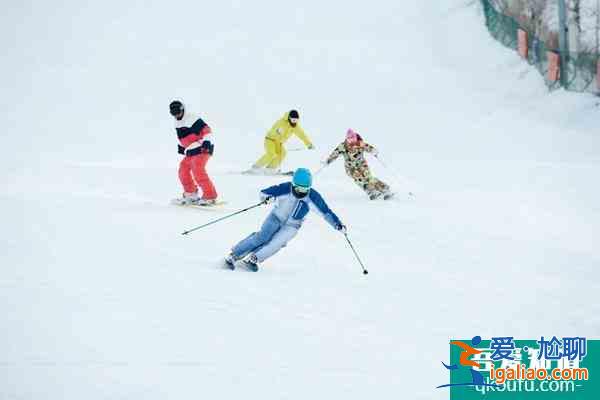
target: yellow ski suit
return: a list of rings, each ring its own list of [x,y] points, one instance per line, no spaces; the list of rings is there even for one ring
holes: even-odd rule
[[[278,168],[286,156],[286,151],[283,145],[292,135],[296,135],[309,149],[314,147],[312,143],[298,122],[296,126],[292,126],[289,121],[289,112],[286,112],[282,118],[275,123],[271,129],[267,132],[264,143],[265,153],[260,159],[255,162],[254,167]]]

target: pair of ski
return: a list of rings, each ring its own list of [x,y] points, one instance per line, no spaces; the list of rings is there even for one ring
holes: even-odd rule
[[[282,171],[278,172],[274,171],[264,171],[258,170],[251,168],[252,169],[242,171],[241,174],[243,175],[264,176],[293,176],[294,172],[295,171]]]
[[[225,201],[220,200],[215,202],[215,203],[206,204],[198,203],[187,203],[183,201],[181,200],[183,199],[172,199],[171,202],[172,205],[189,208],[194,208],[210,210],[211,209],[218,209],[227,204],[227,202]]]

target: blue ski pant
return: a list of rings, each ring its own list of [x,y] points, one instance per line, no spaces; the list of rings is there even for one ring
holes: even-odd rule
[[[272,212],[263,223],[260,230],[251,234],[233,247],[232,252],[235,258],[241,258],[250,253],[254,253],[257,257],[258,261],[262,262],[273,255],[286,246],[289,241],[298,234],[299,226],[290,225],[281,222]]]

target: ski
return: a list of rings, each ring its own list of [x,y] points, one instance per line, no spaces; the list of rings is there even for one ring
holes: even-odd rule
[[[170,204],[177,206],[187,208],[211,209],[218,209],[227,204],[227,202],[225,201],[220,200],[212,204],[193,204],[195,203],[187,204],[182,202],[181,199],[172,199]]]
[[[268,172],[256,171],[252,169],[248,170],[246,170],[241,172],[242,175],[263,176],[293,176],[294,172],[295,171],[274,172]]]

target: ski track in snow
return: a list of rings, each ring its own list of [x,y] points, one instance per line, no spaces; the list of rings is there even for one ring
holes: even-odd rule
[[[448,381],[445,363],[450,338],[503,335],[525,338],[557,335],[600,336],[599,275],[600,193],[595,182],[600,172],[597,101],[588,96],[561,92],[547,93],[539,76],[487,35],[478,5],[454,0],[440,9],[436,2],[339,4],[307,0],[275,38],[269,26],[272,3],[186,4],[190,12],[175,16],[170,6],[106,2],[83,9],[77,2],[54,11],[43,5],[25,21],[26,5],[14,5],[6,10],[2,41],[9,41],[3,73],[8,100],[0,114],[5,130],[1,201],[3,227],[0,278],[0,313],[3,317],[0,351],[0,399],[231,398],[246,396],[272,399],[377,398],[446,399],[449,393],[433,388]],[[350,125],[377,147],[388,168],[369,157],[372,170],[398,192],[396,200],[370,202],[345,175],[340,159],[316,176],[315,186],[350,229],[349,235],[370,273],[364,277],[343,237],[313,213],[292,243],[263,265],[259,273],[223,270],[221,261],[232,245],[259,227],[269,210],[264,206],[183,237],[180,232],[258,202],[258,190],[286,178],[233,175],[249,166],[261,153],[263,132],[290,106],[300,108],[304,126],[318,149],[288,153],[284,170],[306,165],[316,171]],[[215,132],[217,150],[208,167],[226,206],[217,210],[186,209],[168,204],[179,192],[175,138],[165,104],[179,96],[204,115]],[[196,12],[207,15],[199,38]]]

